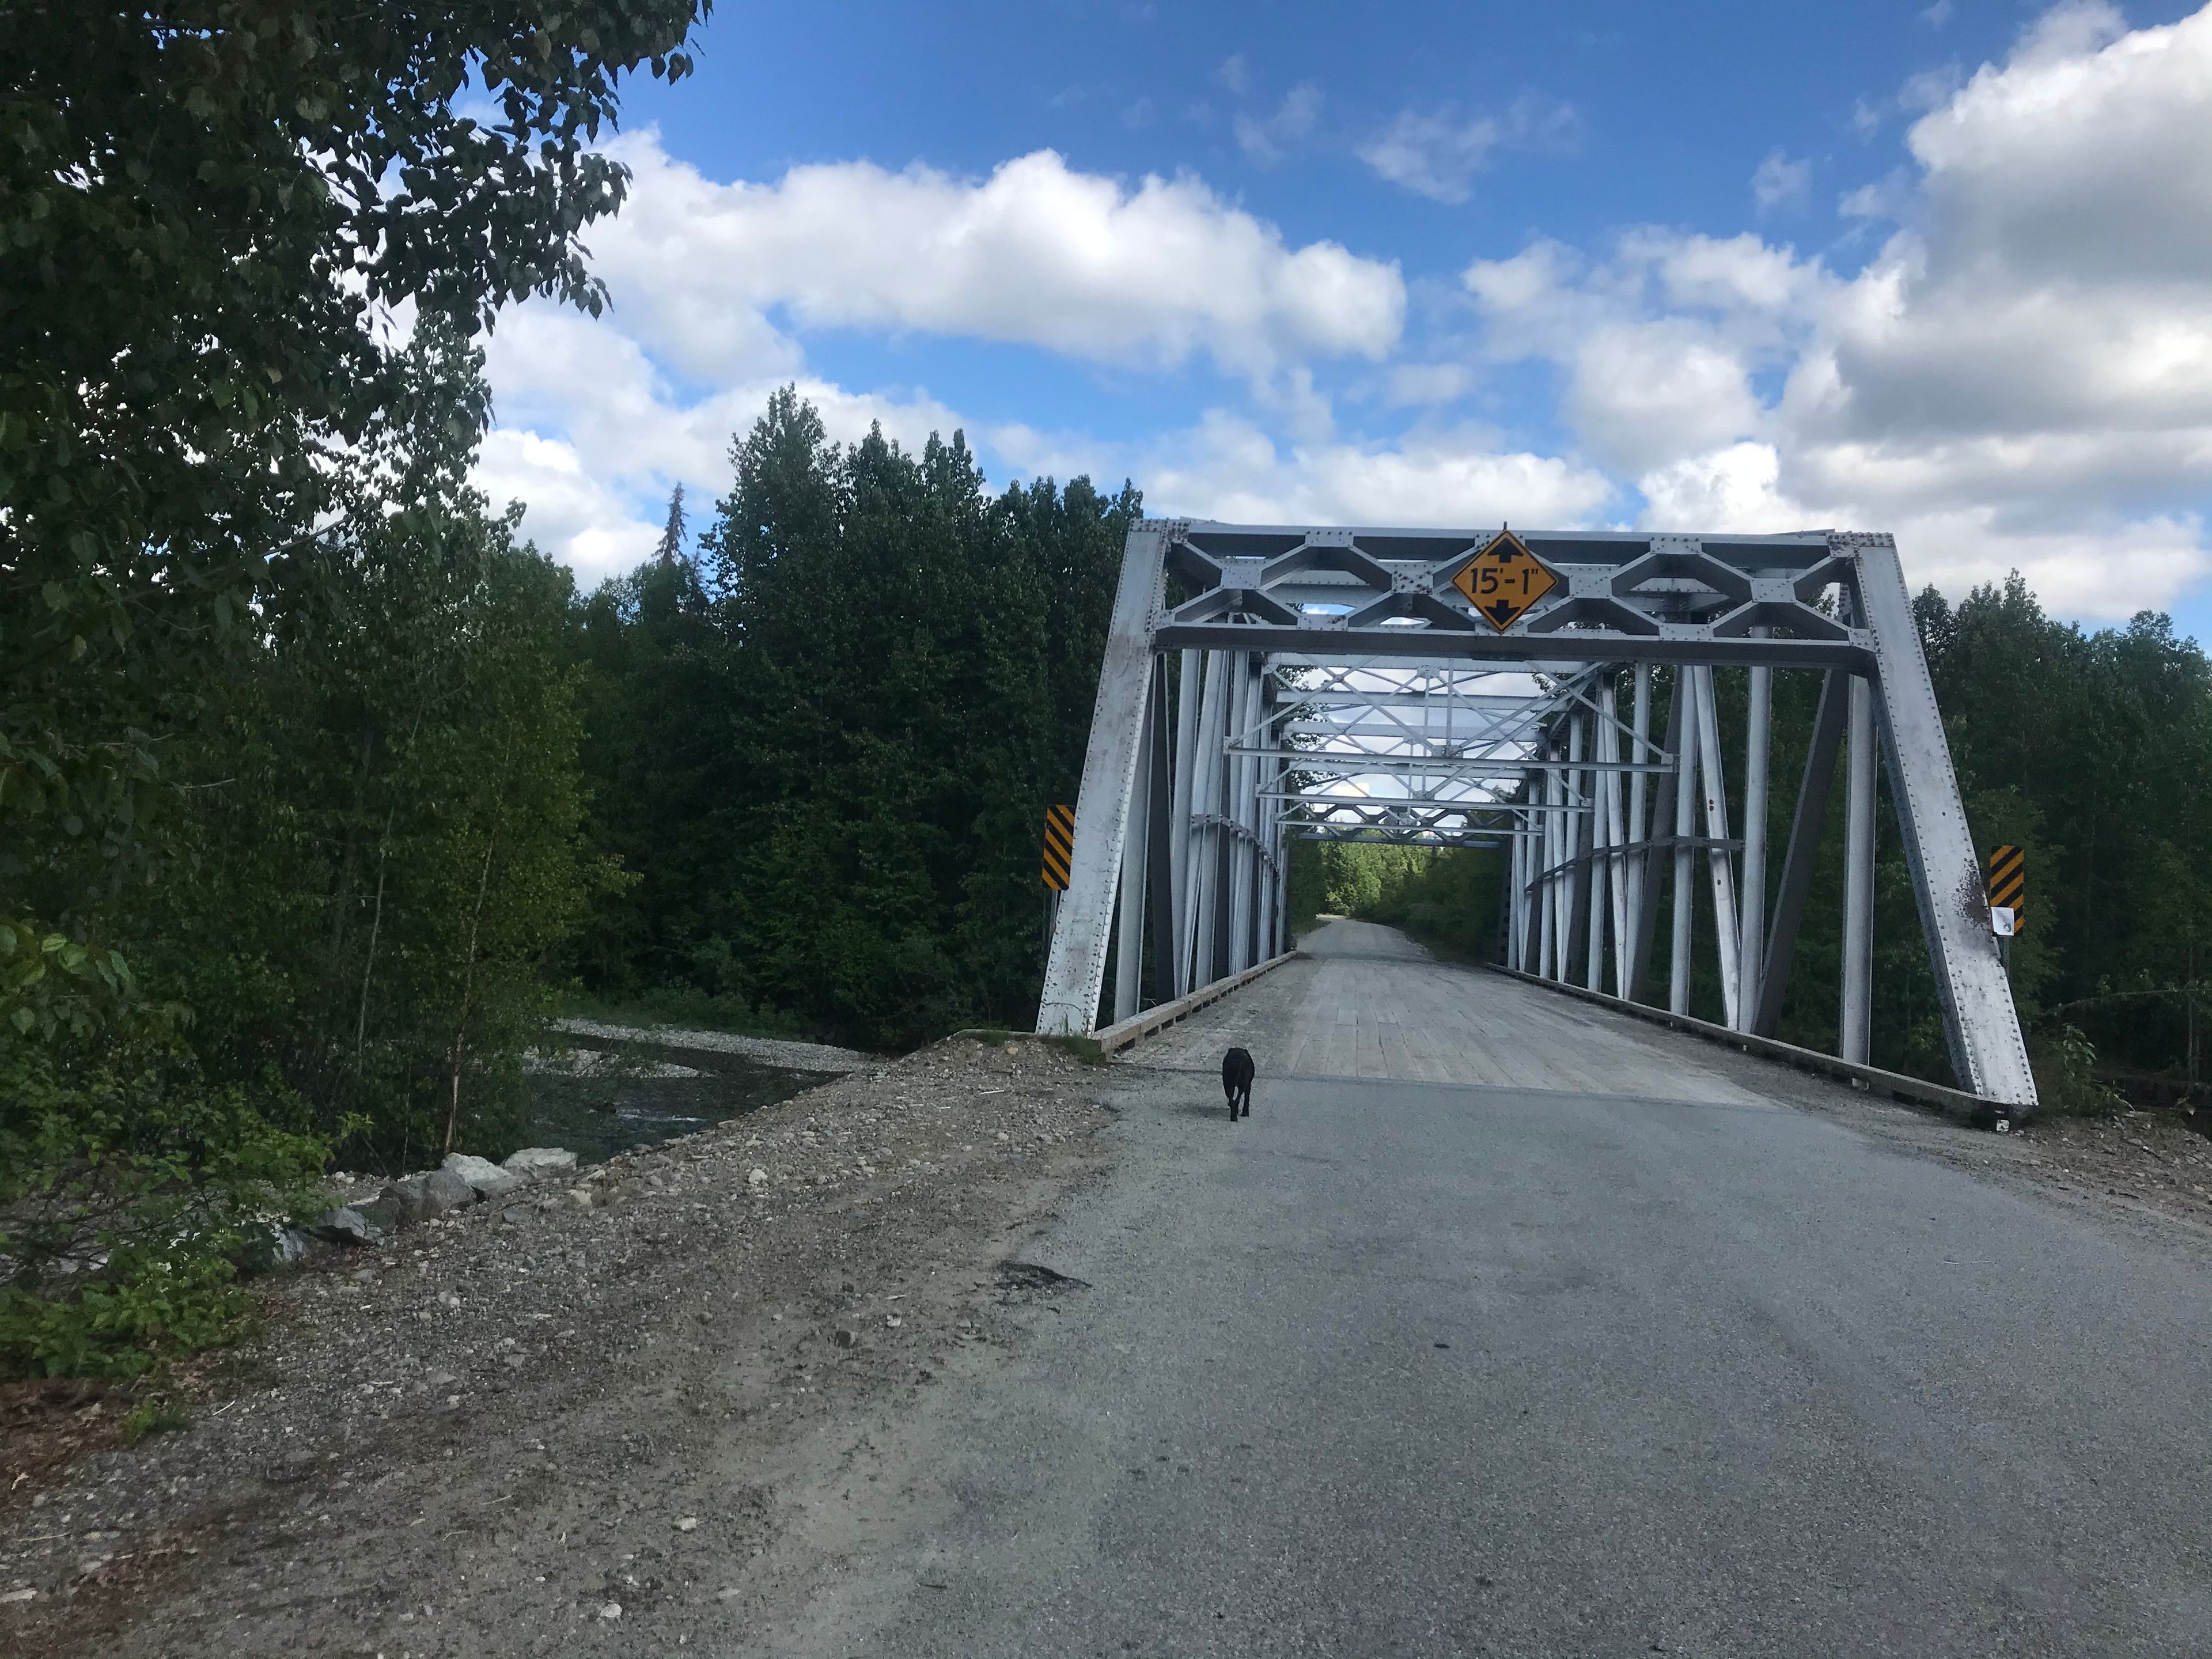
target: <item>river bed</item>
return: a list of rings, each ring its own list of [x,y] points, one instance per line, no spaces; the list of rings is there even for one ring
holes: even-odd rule
[[[532,1070],[532,1099],[525,1121],[527,1144],[568,1147],[585,1164],[600,1163],[615,1153],[689,1134],[779,1102],[831,1079],[832,1073],[766,1065],[738,1054],[630,1045],[577,1043],[573,1049],[549,1054]]]

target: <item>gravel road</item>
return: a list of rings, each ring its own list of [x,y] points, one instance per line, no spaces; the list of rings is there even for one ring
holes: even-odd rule
[[[2203,1655],[2212,1642],[2212,1251],[2193,1147],[2165,1146],[2155,1190],[2124,1176],[2109,1138],[1978,1136],[1792,1073],[1481,975],[1465,978],[1371,939],[1281,969],[1109,1069],[1082,1067],[1046,1046],[950,1043],[607,1170],[605,1204],[465,1221],[286,1287],[296,1311],[191,1431],[96,1460],[63,1486],[0,1510],[0,1592],[40,1591],[0,1608],[0,1651],[27,1654],[745,1655],[1255,1654]],[[1528,1060],[1496,1042],[1498,1020],[1571,1048],[1571,1088],[1398,1077],[1392,1069]],[[1231,1039],[1261,1059],[1253,1117],[1231,1126],[1207,1062]],[[1425,998],[1436,1020],[1395,1036],[1364,1022]],[[1285,1072],[1303,1032],[1311,1060],[1358,1074]],[[1310,1042],[1324,1009],[1341,1037]]]

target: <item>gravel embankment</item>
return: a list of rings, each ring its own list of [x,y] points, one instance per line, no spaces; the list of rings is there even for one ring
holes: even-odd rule
[[[868,1070],[885,1064],[880,1057],[836,1046],[660,1026],[640,1027],[576,1018],[553,1021],[553,1029],[567,1036],[710,1053],[726,1053],[789,1070],[831,1073],[848,1073]]]
[[[190,1429],[84,1458],[56,1486],[26,1470],[0,1504],[0,1653],[20,1654],[566,1653],[646,1638],[656,1653],[683,1644],[690,1614],[730,1594],[730,1574],[786,1523],[777,1483],[810,1428],[859,1404],[892,1409],[994,1338],[1010,1303],[1053,1293],[1051,1278],[1016,1261],[1020,1237],[1073,1182],[1101,1165],[1106,1075],[1044,1044],[951,1042],[821,1087],[705,1133],[618,1158],[514,1201],[482,1206],[402,1233],[390,1247],[328,1256],[271,1286],[269,1333],[206,1390]]]

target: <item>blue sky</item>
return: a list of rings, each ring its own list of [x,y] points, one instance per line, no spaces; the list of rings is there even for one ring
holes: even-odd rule
[[[599,323],[526,306],[502,321],[490,358],[501,419],[479,472],[488,491],[530,503],[529,531],[592,580],[641,556],[675,482],[701,505],[726,484],[726,444],[773,384],[797,380],[848,437],[877,418],[901,439],[961,425],[994,483],[1038,472],[1134,477],[1155,510],[1287,520],[1897,530],[1911,573],[1955,591],[2017,565],[2057,611],[2099,620],[2154,605],[2203,634],[2212,473],[2212,14],[2174,6],[1936,3],[1838,8],[1630,5],[1172,8],[1105,4],[717,8],[686,82],[631,87],[617,150],[638,174],[631,206],[590,236],[616,306]]]

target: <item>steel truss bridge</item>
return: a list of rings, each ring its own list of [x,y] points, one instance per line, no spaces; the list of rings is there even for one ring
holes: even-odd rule
[[[1695,908],[1709,909],[1728,1025],[1771,1036],[1778,1021],[1840,750],[1846,756],[1840,1056],[1863,1063],[1869,1048],[1877,757],[1887,769],[1959,1085],[1987,1098],[2032,1109],[2036,1093],[1894,542],[1889,535],[1820,532],[1770,536],[1515,532],[1559,580],[1548,596],[1502,633],[1474,611],[1451,581],[1498,531],[1319,528],[1148,520],[1127,537],[1077,807],[1072,870],[1049,946],[1038,1030],[1077,1034],[1136,1013],[1148,974],[1158,1000],[1188,994],[1285,949],[1286,843],[1295,838],[1509,848],[1501,961],[1519,971],[1648,1002],[1662,884],[1673,884],[1667,989],[1673,1012],[1686,1013]],[[1813,741],[1786,845],[1767,845],[1771,689],[1777,670],[1821,676]],[[1714,670],[1749,669],[1747,732],[1741,757],[1723,753]],[[1725,773],[1740,763],[1744,824],[1732,833]],[[1669,714],[1653,730],[1654,682],[1664,674]]]

